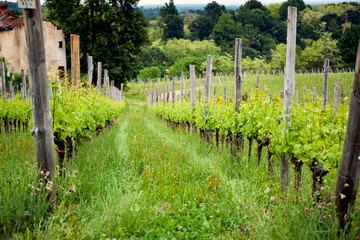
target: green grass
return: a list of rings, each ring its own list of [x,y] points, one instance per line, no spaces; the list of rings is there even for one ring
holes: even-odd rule
[[[286,194],[280,191],[279,164],[277,160],[274,177],[268,177],[265,149],[264,149],[261,166],[257,168],[256,151],[256,143],[253,144],[253,157],[248,161],[246,143],[242,160],[233,157],[228,146],[222,143],[219,148],[207,144],[197,135],[193,135],[178,129],[174,130],[148,111],[143,95],[126,96],[128,107],[116,125],[91,141],[80,146],[72,162],[67,168],[66,179],[57,177],[58,196],[52,213],[46,214],[47,203],[29,194],[36,191],[30,187],[35,184],[37,177],[34,168],[35,162],[33,140],[28,134],[20,134],[0,135],[0,239],[133,239],[137,238],[154,239],[336,239],[336,227],[332,228],[330,217],[333,201],[330,196],[336,182],[336,172],[331,172],[326,178],[323,190],[325,205],[321,211],[317,208],[322,203],[314,203],[311,197],[311,171],[304,165],[302,188],[300,192],[294,192],[292,181]],[[359,207],[357,202],[352,229],[346,238],[353,239],[360,234]],[[75,192],[69,190],[76,188]]]

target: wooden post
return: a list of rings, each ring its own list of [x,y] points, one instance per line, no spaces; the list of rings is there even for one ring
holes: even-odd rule
[[[5,70],[5,66],[4,62],[0,62],[1,66],[1,74],[2,90],[1,88],[2,92],[2,97],[3,97],[5,104],[7,99],[6,94],[6,81]]]
[[[308,96],[309,90],[309,85],[306,85],[305,88],[305,93],[304,102],[307,103],[308,101],[307,94]]]
[[[120,95],[120,102],[123,102],[123,95],[124,97],[123,89],[124,85],[122,83],[121,85],[121,89],[120,92],[121,90]]]
[[[37,166],[45,173],[49,173],[47,180],[43,186],[48,185],[52,190],[48,196],[50,200],[55,197],[56,189],[56,185],[54,177],[56,173],[55,166],[54,141],[53,135],[52,118],[50,109],[48,85],[47,78],[46,63],[43,32],[40,0],[35,0],[36,9],[23,9],[26,39],[28,52],[29,76],[31,83],[33,123],[34,127],[31,132],[35,139],[37,158]]]
[[[258,92],[259,89],[260,80],[259,76],[259,73],[257,70],[256,77],[256,82],[255,87]]]
[[[170,100],[170,81],[168,77],[166,77],[167,85],[167,95],[166,100],[168,104]]]
[[[313,87],[312,90],[312,101],[315,102],[316,100],[316,87]]]
[[[224,97],[223,95],[225,105],[227,105],[227,87],[228,86],[224,85]]]
[[[328,105],[328,79],[329,65],[329,61],[330,60],[326,59],[324,61],[323,79],[323,104],[324,106]]]
[[[175,100],[176,95],[175,97],[176,92],[175,94],[176,88],[176,80],[174,77],[172,80],[172,100],[173,106],[174,106],[176,99]]]
[[[74,86],[81,87],[80,78],[80,38],[78,35],[70,34],[71,46],[71,71],[72,85]]]
[[[205,101],[204,112],[205,118],[207,115],[207,111],[206,109],[210,99],[211,80],[212,76],[212,72],[213,56],[209,55],[207,59],[206,75],[205,90]]]
[[[190,76],[190,80],[191,98],[191,112],[193,113],[194,111],[196,99],[196,82],[195,67],[194,65],[190,65],[189,68]],[[190,127],[190,132],[193,133],[194,133],[194,126],[191,122]]]
[[[235,79],[236,83],[235,104],[235,111],[238,112],[239,112],[241,106],[242,90],[242,84],[241,67],[242,47],[242,39],[240,38],[236,38],[235,43]]]
[[[290,127],[290,119],[289,115],[291,114],[292,98],[294,96],[295,86],[295,63],[296,37],[297,15],[297,7],[288,6],[287,42],[287,48],[286,63],[284,83],[284,121],[287,122],[286,128]],[[281,183],[283,187],[289,185],[290,163],[286,158],[284,152],[281,157]]]
[[[340,223],[340,227],[344,228],[347,222],[352,220],[345,216],[352,216],[347,212],[354,206],[359,184],[360,164],[360,149],[359,145],[360,141],[360,126],[359,122],[360,116],[360,107],[359,103],[360,93],[360,41],[359,39],[356,61],[355,74],[350,104],[346,135],[345,136],[344,146],[341,160],[338,172],[337,184],[335,190],[335,211]]]
[[[97,90],[99,94],[100,92],[101,87],[102,71],[102,63],[100,62],[98,62],[97,75]]]
[[[184,95],[184,74],[182,71],[180,74],[180,102],[181,108],[182,110]]]
[[[87,57],[88,65],[88,78],[87,76],[88,83],[89,88],[92,84],[93,74],[94,65],[93,64],[93,57],[88,55]]]
[[[339,82],[336,81],[335,83],[334,90],[334,113],[335,115],[337,111],[339,106]]]
[[[104,96],[107,96],[108,82],[108,71],[106,68],[104,71],[104,79],[103,90]]]
[[[26,98],[27,87],[26,84],[27,86],[26,81],[26,77],[23,69],[21,70],[22,76],[22,90],[21,94],[22,96],[22,100],[25,100]]]
[[[10,99],[12,99],[13,101],[14,97],[14,92],[13,81],[10,81],[9,87],[10,93]]]

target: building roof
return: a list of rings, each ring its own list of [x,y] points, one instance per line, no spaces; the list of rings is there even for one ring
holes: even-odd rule
[[[19,17],[8,11],[7,3],[1,3],[0,6],[0,31],[12,30],[17,27],[22,26],[24,25],[24,21],[23,18]],[[44,18],[43,17],[43,21],[46,21],[51,23],[59,29],[60,29],[56,24],[51,21]]]
[[[0,6],[1,11],[0,12],[0,31],[9,30],[11,30],[19,26],[24,25],[24,23],[23,18],[18,17],[12,13],[10,12],[8,12],[7,5],[6,3],[2,3]]]

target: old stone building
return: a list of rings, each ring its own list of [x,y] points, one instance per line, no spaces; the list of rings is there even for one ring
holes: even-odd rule
[[[8,11],[7,3],[2,3],[0,6],[0,57],[5,57],[5,61],[9,72],[20,73],[23,68],[26,74],[29,72],[27,54],[27,50],[25,34],[25,28],[23,18],[18,17]],[[57,26],[49,20],[43,19],[42,25],[43,26],[46,61],[47,70],[48,74],[57,70],[61,70],[66,72],[66,60],[65,37],[64,32]]]

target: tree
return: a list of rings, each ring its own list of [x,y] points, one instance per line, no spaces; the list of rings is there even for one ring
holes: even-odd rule
[[[116,86],[134,77],[133,71],[135,70],[137,56],[140,52],[142,47],[147,40],[147,26],[144,15],[136,6],[138,0],[114,0],[110,1],[100,0],[88,0],[83,3],[79,0],[47,0],[46,5],[48,9],[48,18],[56,22],[64,31],[67,38],[67,49],[69,53],[70,48],[68,36],[72,33],[80,36],[82,56],[81,60],[82,72],[86,72],[86,54],[93,56],[95,62],[102,62],[104,70],[108,68],[110,79],[114,79]]]
[[[222,50],[223,51],[229,53],[233,55],[234,53],[234,48],[235,38],[238,37],[238,32],[240,28],[239,23],[237,26],[234,21],[231,14],[229,13],[224,12],[219,19],[218,23],[215,26],[213,32],[213,38],[215,42]]]
[[[306,7],[306,6],[303,0],[287,0],[287,1],[283,3],[279,9],[279,14],[281,18],[281,20],[286,20],[288,16],[288,6],[292,6],[297,7],[297,11],[299,12],[305,9]]]
[[[342,36],[338,43],[338,46],[340,50],[340,55],[341,55],[346,67],[352,67],[352,69],[355,65],[356,56],[357,50],[357,45],[359,40],[360,34],[360,25],[352,25],[351,28],[346,29],[345,33]]]
[[[339,66],[341,60],[339,56],[339,50],[337,46],[337,41],[331,37],[331,33],[324,32],[319,40],[313,42],[311,46],[305,48],[300,57],[300,67],[303,69],[311,69],[322,68],[324,63],[325,58],[330,60],[330,65],[335,67]]]
[[[224,5],[220,5],[216,2],[214,1],[206,5],[204,10],[205,12],[205,16],[203,17],[198,17],[189,27],[192,34],[191,33],[191,37],[194,41],[196,39],[200,40],[209,39],[212,32],[219,19],[222,14],[222,12],[226,11],[225,7]]]
[[[143,80],[147,80],[148,78],[153,79],[160,78],[161,76],[161,70],[157,67],[153,67],[155,66],[151,67],[150,67],[142,69],[137,77]]]
[[[170,0],[169,3],[165,3],[165,6],[160,9],[159,16],[162,28],[163,28],[163,34],[162,38],[165,42],[167,39],[178,38],[183,38],[184,36],[184,25],[183,18],[179,15],[177,10],[174,4],[173,0]]]

